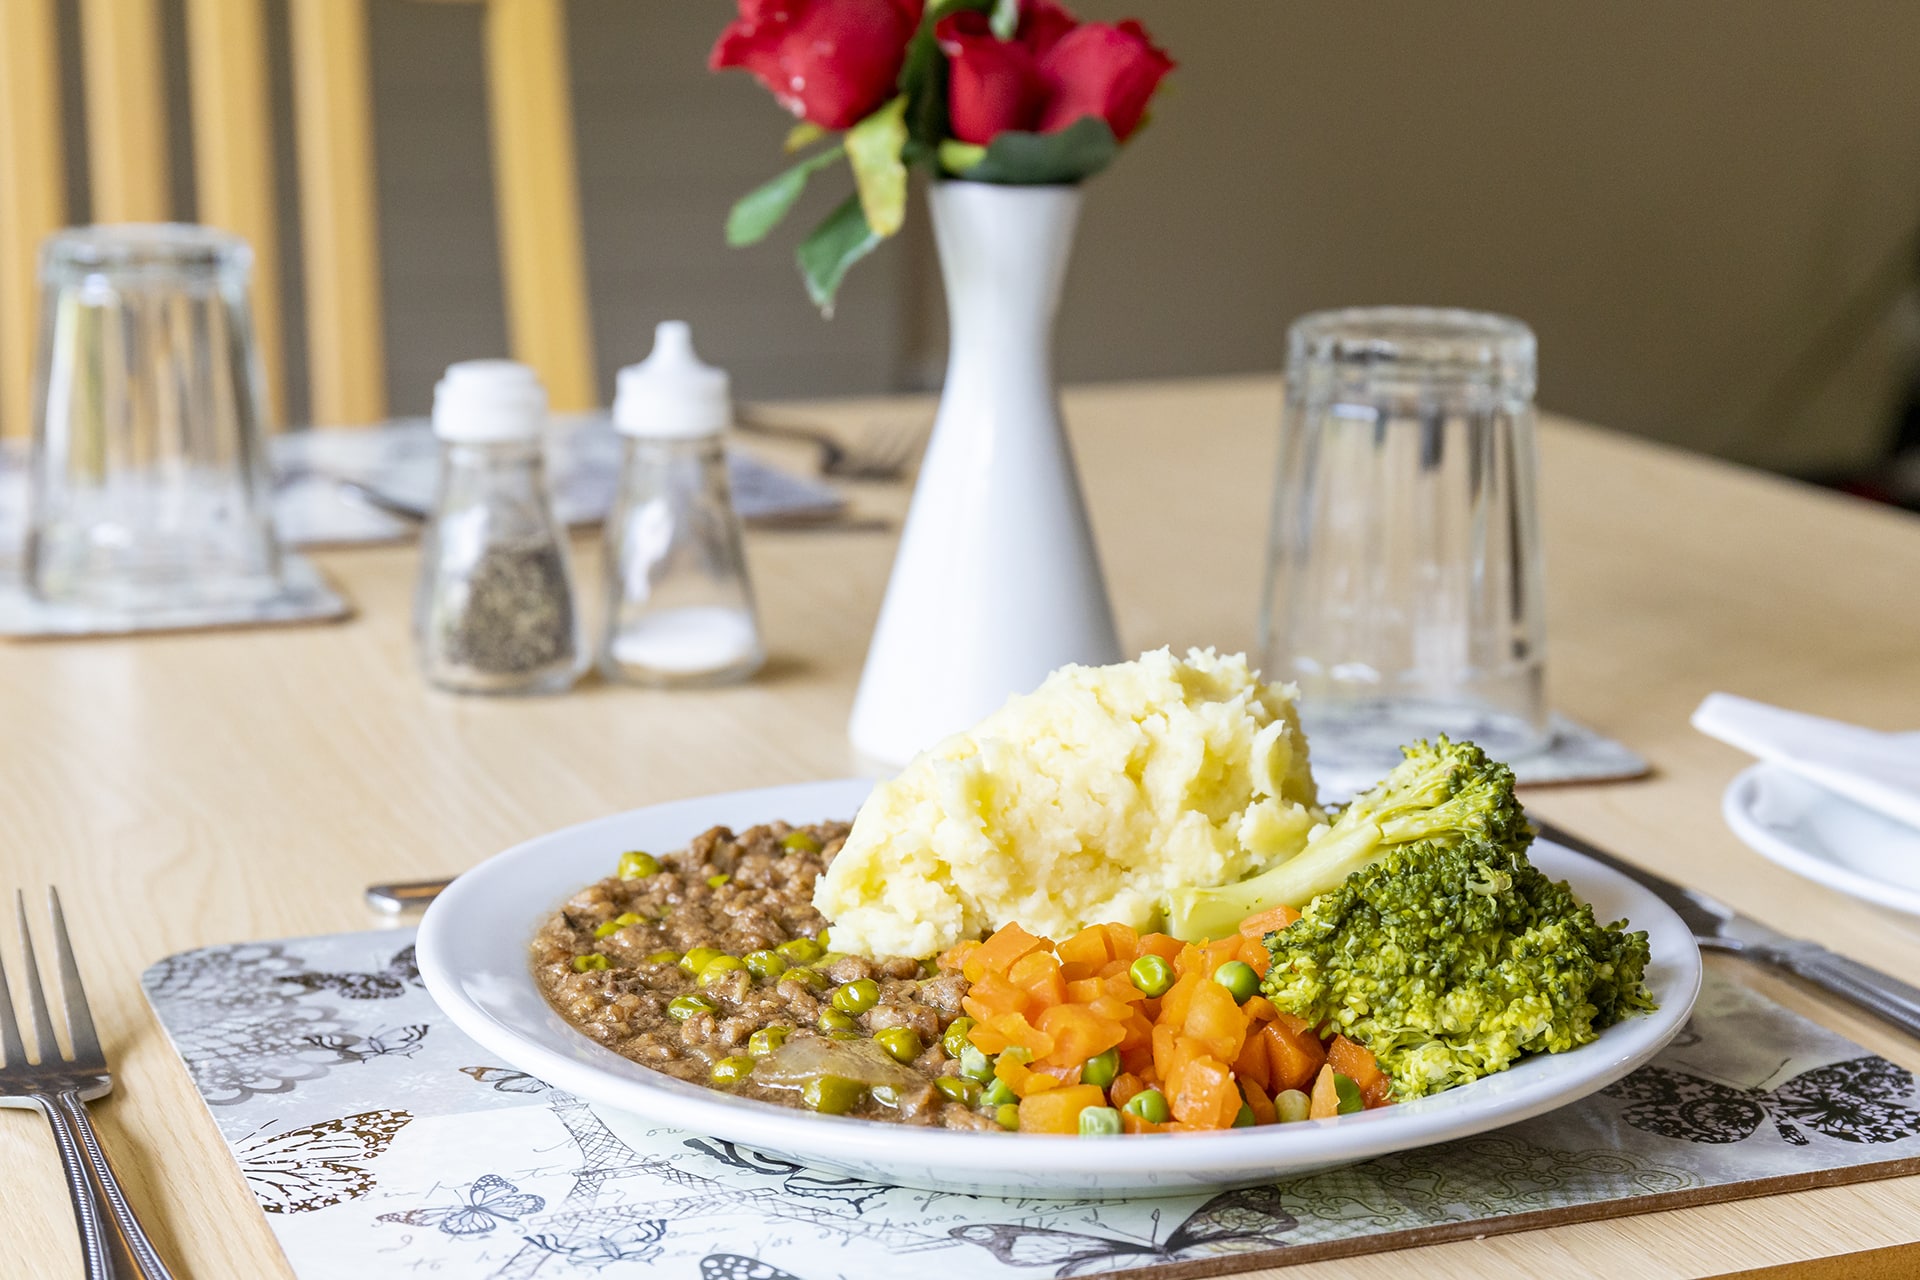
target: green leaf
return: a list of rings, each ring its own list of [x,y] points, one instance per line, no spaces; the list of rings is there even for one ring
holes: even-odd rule
[[[1045,134],[1011,131],[999,133],[989,143],[984,158],[964,174],[970,180],[1015,185],[1075,183],[1098,172],[1111,161],[1120,147],[1110,127],[1103,121],[1089,115],[1058,132]]]
[[[946,139],[939,144],[938,153],[939,166],[942,172],[955,176],[968,176],[970,170],[982,162],[987,153],[987,147],[954,139]]]
[[[811,298],[827,317],[831,317],[836,292],[849,267],[876,247],[882,239],[866,222],[858,195],[850,196],[813,230],[799,247],[796,256]]]
[[[995,0],[989,22],[992,33],[1002,42],[1013,39],[1018,29],[1020,17],[1020,0]]]
[[[783,144],[783,150],[789,154],[800,152],[826,136],[827,131],[824,127],[811,121],[803,120],[792,127]]]
[[[837,144],[796,164],[740,199],[731,209],[726,226],[726,239],[732,247],[743,247],[757,243],[782,221],[802,193],[811,174],[838,159],[844,152],[844,144]]]
[[[903,225],[907,201],[907,170],[901,155],[909,134],[904,120],[907,98],[902,94],[851,127],[846,134],[844,144],[855,178],[858,195],[866,222],[874,233],[882,237],[894,235]]]

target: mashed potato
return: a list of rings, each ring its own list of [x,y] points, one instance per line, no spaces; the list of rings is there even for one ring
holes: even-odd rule
[[[1156,925],[1170,889],[1231,882],[1298,851],[1321,816],[1290,686],[1260,684],[1244,657],[1194,649],[1182,660],[1164,648],[1131,662],[1096,668],[1069,665],[1053,673],[1033,693],[1016,697],[975,727],[921,754],[895,779],[878,787],[859,813],[847,842],[817,886],[813,904],[832,921],[833,949],[864,954],[926,956],[1012,921],[1056,940],[1094,922],[1123,922],[1143,929]]]

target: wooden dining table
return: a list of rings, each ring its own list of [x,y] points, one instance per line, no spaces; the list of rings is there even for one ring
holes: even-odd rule
[[[712,692],[653,691],[586,680],[568,696],[520,700],[458,697],[428,689],[417,672],[408,619],[417,557],[411,546],[341,549],[317,557],[357,610],[341,624],[0,646],[0,887],[61,888],[117,1084],[94,1114],[140,1214],[182,1276],[255,1279],[293,1275],[141,991],[140,972],[166,955],[209,944],[380,928],[362,895],[368,884],[453,874],[522,839],[587,818],[679,797],[857,772],[844,727],[908,496],[906,484],[850,485],[854,511],[888,523],[751,533],[748,551],[772,658],[753,682]],[[1909,978],[1920,968],[1920,922],[1810,883],[1748,851],[1721,820],[1721,792],[1746,760],[1689,728],[1687,715],[1708,691],[1726,690],[1887,730],[1920,727],[1920,518],[1551,416],[1541,423],[1542,509],[1548,584],[1550,698],[1555,708],[1645,755],[1652,773],[1636,781],[1530,789],[1528,808],[1629,860],[1709,891],[1761,920]],[[1275,376],[1091,386],[1068,391],[1064,403],[1124,645],[1253,647],[1282,389]],[[1920,1177],[1904,1177],[1461,1241],[1284,1269],[1289,1278],[1686,1277],[1729,1274],[1868,1277],[1920,1274]],[[73,1222],[46,1124],[28,1112],[0,1112],[0,1277],[45,1280],[81,1274]],[[1909,1068],[1920,1069],[1920,1043],[1771,975],[1719,960],[1775,998]],[[847,431],[931,420],[931,400],[911,397],[783,405],[782,413]],[[582,537],[577,562],[590,610],[599,599],[596,537]]]

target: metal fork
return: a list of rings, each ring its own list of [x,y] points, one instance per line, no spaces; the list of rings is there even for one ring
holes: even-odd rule
[[[900,423],[873,426],[849,444],[828,431],[798,423],[770,418],[759,411],[743,405],[737,408],[735,422],[741,430],[764,436],[799,440],[814,444],[819,449],[821,474],[842,479],[890,482],[905,477],[928,432],[920,424]]]
[[[130,1261],[143,1280],[172,1280],[129,1204],[91,1126],[85,1103],[111,1092],[111,1078],[86,1000],[57,892],[49,887],[48,896],[70,1050],[64,1057],[54,1029],[36,958],[23,893],[16,893],[16,905],[24,972],[24,988],[36,1043],[31,1061],[23,1041],[3,961],[0,957],[0,1106],[38,1109],[48,1120],[57,1143],[79,1230],[88,1280],[113,1280],[130,1275],[116,1260]],[[111,1216],[113,1231],[102,1217],[101,1200]]]

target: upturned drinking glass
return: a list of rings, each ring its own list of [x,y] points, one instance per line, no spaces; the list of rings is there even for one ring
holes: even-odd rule
[[[1524,757],[1545,747],[1543,570],[1535,502],[1535,337],[1526,325],[1507,317],[1466,311],[1417,308],[1364,308],[1312,314],[1292,326],[1261,638],[1265,675],[1298,683],[1316,765],[1370,777],[1393,765],[1401,743],[1442,733],[1476,742],[1498,760]]]
[[[25,565],[28,589],[47,601],[126,610],[243,603],[268,598],[280,590],[280,557],[272,524],[271,487],[261,441],[261,381],[247,297],[252,252],[241,238],[207,227],[168,224],[79,227],[50,236],[41,252],[42,320]]]

